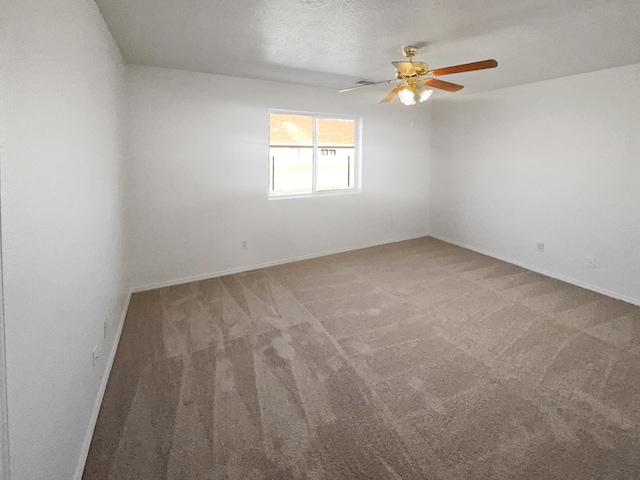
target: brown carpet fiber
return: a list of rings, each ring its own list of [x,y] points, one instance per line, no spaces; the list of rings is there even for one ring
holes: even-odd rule
[[[141,293],[133,296],[87,461],[83,479],[443,479],[640,479],[640,308],[428,237]]]

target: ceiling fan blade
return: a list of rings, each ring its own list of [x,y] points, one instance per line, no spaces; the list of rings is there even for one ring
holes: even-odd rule
[[[498,67],[497,66],[498,64],[496,60],[491,59],[482,61],[465,64],[454,66],[446,67],[430,71],[429,74],[437,76],[452,74]]]
[[[450,92],[456,92],[464,88],[462,85],[460,85],[444,81],[436,79],[428,79],[423,81],[423,84],[430,87],[443,90]]]
[[[365,87],[386,83],[390,83],[396,81],[400,81],[397,79],[389,79],[391,80],[387,80],[375,82],[371,82],[365,83],[361,85],[356,86],[340,90],[339,93],[341,93],[354,90]]]
[[[398,85],[391,90],[380,102],[381,103],[385,103],[391,100],[403,87],[403,85]]]
[[[404,61],[397,61],[395,62],[391,62],[399,73],[404,76],[413,76],[417,73],[414,65],[412,62]]]

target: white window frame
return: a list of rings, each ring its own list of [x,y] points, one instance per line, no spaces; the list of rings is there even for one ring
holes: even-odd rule
[[[267,144],[267,155],[268,161],[267,168],[267,195],[269,200],[273,200],[330,195],[361,193],[361,153],[362,149],[361,145],[362,131],[362,117],[357,115],[337,114],[273,109],[269,109],[267,116],[268,134],[269,138]],[[310,192],[282,195],[271,195],[269,172],[271,168],[271,158],[270,151],[271,147],[270,134],[270,114],[282,114],[306,116],[311,116],[313,119],[312,178],[312,191]],[[354,172],[353,187],[343,189],[317,190],[317,179],[318,159],[322,147],[318,147],[317,130],[317,119],[344,120],[350,120],[354,122]]]

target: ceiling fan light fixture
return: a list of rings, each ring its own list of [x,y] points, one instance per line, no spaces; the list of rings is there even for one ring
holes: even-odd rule
[[[414,91],[407,85],[398,92],[398,96],[401,102],[405,105],[413,105],[417,104]]]
[[[400,100],[403,104],[408,106],[417,104],[419,102],[421,103],[425,101],[432,95],[433,91],[430,89],[425,89],[415,85],[407,84],[401,88],[398,92],[398,96]]]
[[[419,102],[423,102],[425,101],[432,95],[433,91],[434,90],[428,89],[422,89],[418,92],[419,98]]]

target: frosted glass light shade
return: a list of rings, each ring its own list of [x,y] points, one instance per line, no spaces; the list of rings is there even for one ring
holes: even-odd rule
[[[415,96],[414,92],[409,89],[405,87],[398,92],[398,95],[401,102],[406,105],[412,105],[416,104]]]
[[[405,105],[414,105],[418,102],[424,102],[432,95],[433,91],[429,89],[425,89],[415,85],[406,85],[398,92],[398,96],[401,102]]]
[[[433,92],[433,90],[427,89],[422,89],[422,90],[418,92],[419,97],[419,101],[422,102],[426,101],[432,94]]]

